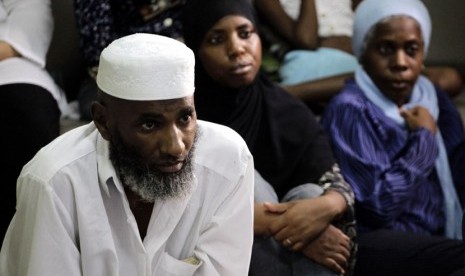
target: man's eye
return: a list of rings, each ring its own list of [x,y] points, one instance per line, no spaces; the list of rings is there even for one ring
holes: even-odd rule
[[[157,128],[161,125],[160,124],[154,121],[147,121],[142,124],[142,128],[145,130],[152,130]]]
[[[187,124],[191,121],[192,117],[191,115],[183,115],[185,116],[181,117],[180,121],[185,124]]]

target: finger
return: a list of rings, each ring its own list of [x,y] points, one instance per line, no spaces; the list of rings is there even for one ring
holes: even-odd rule
[[[266,211],[274,213],[283,213],[287,210],[288,206],[285,204],[280,203],[276,203],[264,202],[263,205],[264,206]]]
[[[282,242],[287,238],[291,237],[293,236],[287,233],[289,232],[285,230],[289,227],[284,226],[284,227],[279,230],[274,232],[275,233],[273,237],[274,237],[276,241]]]
[[[400,115],[405,118],[410,116],[411,115],[409,110],[405,109],[406,108],[402,108],[398,111],[400,111]]]
[[[343,267],[339,265],[336,261],[330,258],[327,258],[324,263],[323,265],[338,274],[341,275],[345,274],[345,271]]]
[[[326,257],[328,258],[327,259],[331,261],[332,265],[332,267],[336,268],[337,270],[334,271],[339,272],[341,273],[341,269],[343,271],[342,274],[348,267],[348,261],[342,255],[338,254],[335,255]]]
[[[289,230],[289,227],[285,226],[278,231],[275,231],[275,233],[274,238],[279,241],[281,241],[289,237],[293,237]]]
[[[284,239],[282,242],[282,245],[287,248],[292,248],[292,244],[293,244],[291,239],[287,238],[288,239]]]
[[[298,241],[296,242],[294,242],[294,243],[290,249],[293,251],[297,252],[298,251],[302,250],[306,244],[304,242]]]
[[[341,246],[339,249],[339,254],[340,254],[347,260],[350,256],[350,249],[349,249],[345,247]]]
[[[335,255],[331,256],[331,260],[332,258],[338,265],[339,266],[344,269],[347,269],[348,265],[348,258],[340,254],[333,254]]]
[[[343,235],[345,236],[341,238],[339,242],[341,246],[343,246],[346,250],[350,250],[351,245],[351,241],[349,237],[345,235]]]

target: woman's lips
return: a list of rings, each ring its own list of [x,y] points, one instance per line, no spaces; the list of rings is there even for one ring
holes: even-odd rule
[[[409,87],[409,82],[405,81],[392,81],[391,84],[394,89],[396,89],[400,90],[405,89]]]
[[[234,74],[240,75],[241,74],[245,74],[251,71],[252,69],[252,64],[241,64],[234,66],[231,71]]]

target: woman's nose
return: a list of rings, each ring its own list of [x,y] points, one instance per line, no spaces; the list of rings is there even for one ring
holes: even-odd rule
[[[394,68],[396,68],[398,70],[405,70],[407,67],[408,61],[407,63],[408,55],[402,50],[398,50],[395,55],[394,58]]]
[[[227,54],[230,59],[234,59],[241,55],[245,50],[244,46],[240,38],[236,36],[232,36],[228,41],[227,46]]]

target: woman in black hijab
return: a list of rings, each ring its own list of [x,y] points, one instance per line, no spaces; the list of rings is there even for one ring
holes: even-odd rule
[[[327,138],[311,111],[301,102],[270,81],[259,71],[261,60],[261,43],[256,30],[256,20],[253,8],[248,0],[190,0],[185,8],[183,28],[185,42],[196,54],[196,91],[194,95],[198,118],[228,126],[235,130],[244,138],[254,157],[256,172],[256,195],[254,231],[255,236],[250,275],[300,275],[306,273],[320,271],[318,275],[350,274],[353,263],[355,247],[353,240],[355,236],[353,209],[353,193],[340,174],[338,167],[333,158]]]

